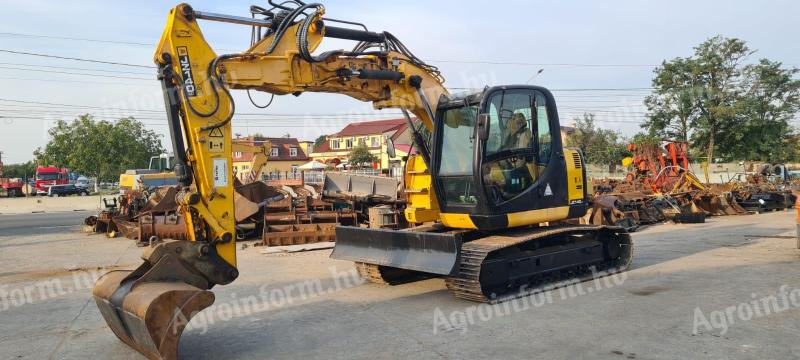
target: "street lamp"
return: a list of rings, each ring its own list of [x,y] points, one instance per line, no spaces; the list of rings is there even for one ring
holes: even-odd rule
[[[542,68],[540,68],[537,72],[526,81],[526,85],[528,84],[542,73],[545,70]]]

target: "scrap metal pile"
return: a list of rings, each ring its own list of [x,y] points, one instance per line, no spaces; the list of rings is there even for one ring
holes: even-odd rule
[[[272,246],[297,245],[320,242],[335,241],[335,226],[340,225],[389,228],[401,227],[403,201],[398,200],[398,181],[391,178],[340,173],[331,173],[326,175],[323,186],[305,184],[302,180],[271,182],[254,181],[247,184],[237,183],[235,187],[234,208],[238,240],[259,240],[256,245]],[[103,210],[98,214],[84,219],[89,231],[106,234],[110,237],[123,236],[136,241],[141,247],[160,239],[187,239],[186,215],[174,200],[180,189],[175,185],[141,190],[130,190],[116,197],[103,199]]]
[[[790,189],[791,181],[783,165],[764,166],[760,172],[733,179],[725,184],[703,184],[689,168],[688,146],[684,143],[668,142],[664,145],[630,145],[629,150],[635,155],[625,160],[632,169],[624,180],[604,179],[592,180],[593,195],[591,199],[592,207],[584,219],[585,223],[619,225],[633,231],[641,226],[667,221],[679,223],[703,223],[707,216],[740,215],[787,209],[794,205],[796,198]]]

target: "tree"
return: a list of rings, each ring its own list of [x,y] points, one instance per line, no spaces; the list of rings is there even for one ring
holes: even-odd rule
[[[653,94],[645,98],[645,105],[648,110],[648,118],[642,126],[650,129],[650,135],[679,140],[685,142],[689,142],[689,134],[690,124],[698,118],[699,112],[694,105],[694,96],[691,75],[691,63],[688,59],[677,58],[670,62],[664,62],[661,68],[656,69],[656,75],[653,81],[654,90]]]
[[[150,157],[158,155],[164,151],[158,134],[145,128],[143,124],[131,117],[119,119],[117,122],[95,121],[91,115],[87,114],[79,117],[71,122],[59,121],[48,132],[51,139],[45,147],[33,151],[38,163],[68,168],[73,171],[104,181],[117,179],[120,174],[128,169],[147,168]]]
[[[576,124],[576,131],[571,134],[567,137],[567,146],[580,147],[586,158],[587,163],[599,165],[608,165],[613,169],[628,153],[626,149],[625,142],[620,134],[612,130],[599,128],[595,126],[595,115],[591,113],[586,113],[581,117],[577,117],[573,120]]]
[[[693,139],[697,144],[706,147],[706,157],[708,162],[714,162],[715,143],[720,134],[729,131],[737,131],[737,114],[742,106],[740,85],[742,72],[740,65],[745,58],[753,53],[746,45],[744,41],[735,38],[729,39],[717,36],[708,40],[695,48],[695,55],[691,62],[691,78],[695,90],[694,103],[701,115],[694,121],[695,129]]]
[[[327,140],[327,135],[321,135],[315,139],[313,147],[315,150],[324,144]]]
[[[782,64],[765,59],[761,59],[758,63],[747,66],[744,70],[744,85],[746,89],[743,99],[743,109],[741,113],[743,125],[742,131],[732,133],[739,135],[729,139],[730,155],[738,159],[747,160],[764,160],[772,162],[788,162],[796,159],[797,153],[796,145],[792,140],[796,138],[793,134],[789,122],[800,109],[800,81],[793,78],[800,72],[797,68],[786,69],[782,68]]]
[[[664,62],[655,71],[653,82],[654,92],[644,100],[648,110],[648,120],[642,125],[653,135],[685,141],[690,140],[694,150],[701,150],[709,161],[714,161],[715,157],[727,160],[754,160],[787,161],[796,157],[795,137],[788,122],[798,110],[800,99],[800,81],[792,79],[798,73],[798,69],[784,69],[780,63],[761,58],[760,63],[744,66],[743,61],[753,53],[742,40],[725,38],[718,36],[708,40],[696,47],[693,55],[688,58],[678,58]]]
[[[377,161],[377,157],[369,152],[369,150],[366,144],[360,144],[352,148],[352,149],[348,155],[349,163],[353,166],[362,166],[365,164],[371,164]]]
[[[36,164],[32,161],[27,162],[18,164],[9,164],[4,166],[2,177],[9,178],[24,178],[27,176],[29,179],[35,175]]]

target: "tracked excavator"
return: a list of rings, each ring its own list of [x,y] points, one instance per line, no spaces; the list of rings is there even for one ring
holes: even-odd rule
[[[404,182],[407,204],[403,214],[411,227],[399,230],[340,226],[336,230],[336,245],[331,257],[353,261],[364,276],[376,282],[395,283],[421,275],[444,277],[448,289],[457,297],[490,303],[528,294],[561,278],[591,278],[593,270],[611,272],[626,270],[631,262],[633,245],[628,234],[618,227],[581,225],[575,220],[587,212],[587,187],[583,156],[579,150],[563,148],[556,104],[552,93],[543,87],[521,85],[488,87],[472,93],[450,94],[438,69],[417,57],[389,32],[372,32],[361,24],[326,17],[323,5],[296,0],[271,4],[272,8],[251,7],[251,17],[201,12],[184,3],[171,10],[154,58],[163,89],[179,187],[175,200],[186,217],[189,240],[153,239],[143,255],[144,264],[132,271],[111,271],[98,281],[92,293],[107,324],[122,341],[151,359],[177,359],[178,341],[188,319],[214,302],[213,286],[229,284],[240,275],[236,267],[233,178],[231,172],[231,121],[235,111],[230,89],[299,95],[306,92],[333,93],[372,103],[376,109],[400,109],[411,126],[416,152],[407,159]],[[201,19],[251,27],[251,47],[240,53],[217,55],[206,41],[198,23]],[[316,52],[324,38],[351,40],[357,43],[351,50]]]

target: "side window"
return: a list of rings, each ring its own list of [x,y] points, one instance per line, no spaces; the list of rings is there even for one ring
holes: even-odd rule
[[[464,205],[471,206],[477,203],[477,198],[473,175],[474,137],[475,126],[477,111],[477,106],[470,106],[450,109],[446,110],[440,127],[441,135],[441,158],[438,171],[443,188],[445,201],[451,205]]]
[[[537,94],[536,97],[537,124],[536,133],[539,150],[538,153],[538,158],[539,164],[545,165],[548,164],[550,159],[552,146],[552,141],[550,125],[546,105],[546,99],[542,94]]]

